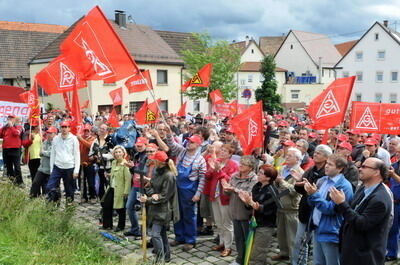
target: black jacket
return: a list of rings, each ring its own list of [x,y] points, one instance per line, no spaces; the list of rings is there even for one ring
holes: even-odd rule
[[[354,164],[352,161],[348,161],[348,163],[346,167],[343,171],[343,174],[346,179],[350,182],[353,188],[353,192],[355,191],[358,185],[359,179],[359,173],[358,169]]]
[[[262,188],[262,184],[259,182],[253,186],[252,191],[252,197],[254,201],[259,203],[260,207],[256,212],[255,210],[255,216],[258,227],[275,227],[276,219],[277,205],[276,200],[278,200],[277,196],[278,192],[273,185],[266,185]],[[273,196],[274,191],[276,198],[275,200]]]
[[[362,144],[358,144],[354,146],[353,145],[353,149],[351,153],[352,160],[355,162],[361,161],[363,158],[362,152],[364,151],[365,147],[366,146]]]
[[[308,196],[303,186],[295,186],[295,190],[299,193],[303,195],[300,201],[299,206],[299,219],[303,224],[307,224],[309,220],[312,210],[311,206],[308,203]],[[303,173],[303,178],[307,179],[310,183],[316,183],[318,179],[319,179],[324,176],[325,176],[325,166],[318,170],[316,166],[314,166]]]
[[[354,265],[358,264],[373,265],[383,265],[385,262],[385,257],[388,235],[390,228],[390,218],[392,207],[392,198],[381,182],[377,187],[369,196],[362,201],[364,191],[363,187],[358,190],[350,204],[346,202],[336,206],[336,210],[344,216],[344,222],[342,226],[341,237],[341,265]]]

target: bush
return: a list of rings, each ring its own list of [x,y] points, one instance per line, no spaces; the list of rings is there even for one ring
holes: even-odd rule
[[[37,264],[45,265],[56,264],[120,264],[120,259],[116,256],[107,254],[100,244],[100,237],[97,237],[84,228],[79,227],[73,223],[74,209],[62,210],[52,206],[42,199],[29,199],[25,192],[16,187],[11,184],[6,184],[0,183],[0,264],[20,265]]]

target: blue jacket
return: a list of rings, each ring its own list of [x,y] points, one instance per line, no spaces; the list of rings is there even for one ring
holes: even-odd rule
[[[335,210],[335,203],[330,199],[329,194],[324,199],[318,191],[312,195],[308,197],[308,201],[311,206],[318,209],[321,213],[321,218],[318,226],[315,231],[316,239],[319,242],[326,242],[339,243],[339,231],[344,218],[341,214],[338,214]],[[353,196],[353,190],[351,184],[341,173],[339,179],[335,182],[334,187],[339,190],[343,190],[347,202],[351,201]],[[322,183],[327,180],[328,176],[324,176],[316,183]]]

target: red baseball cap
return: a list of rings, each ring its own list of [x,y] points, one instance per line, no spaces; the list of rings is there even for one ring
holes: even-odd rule
[[[376,139],[369,137],[371,138],[367,138],[364,143],[366,145],[378,145],[378,141]]]
[[[83,128],[83,130],[89,130],[89,132],[92,128],[93,127],[89,124],[85,124]]]
[[[282,144],[286,146],[290,146],[295,147],[296,145],[293,141],[289,140],[286,140],[286,141],[282,143]]]
[[[156,152],[151,156],[147,158],[151,160],[156,160],[161,162],[165,162],[168,158],[168,155],[163,151],[158,151]]]
[[[283,120],[282,120],[278,122],[278,126],[287,127],[289,126],[289,123],[287,121]]]
[[[233,126],[229,126],[226,130],[226,132],[232,133],[233,135],[234,131],[232,127]]]
[[[352,149],[353,149],[351,144],[348,142],[344,141],[342,142],[337,146],[350,150],[348,151],[352,151]]]
[[[312,138],[316,138],[317,136],[318,135],[314,132],[310,132],[312,133],[309,133],[309,137]]]
[[[148,139],[144,137],[138,137],[136,142],[135,145],[140,145],[144,146],[142,145],[147,145],[148,143]]]
[[[59,125],[62,127],[66,126],[69,127],[70,127],[70,122],[66,120],[64,121]]]
[[[148,143],[146,147],[153,148],[157,150],[160,148],[155,144],[153,143],[149,143],[149,145]]]
[[[188,140],[199,145],[201,145],[202,141],[199,135],[193,134],[195,135],[190,136],[192,137],[185,138]]]
[[[374,134],[371,135],[371,137],[379,142],[380,140],[381,142],[381,139],[382,135],[374,133]]]
[[[337,138],[338,138],[338,140],[342,142],[347,141],[348,141],[348,136],[347,136],[344,134],[339,134]]]
[[[352,129],[350,130],[349,130],[345,133],[356,135],[360,135],[361,133],[359,129]]]
[[[53,126],[49,127],[46,131],[46,133],[58,133],[58,131],[56,127]]]
[[[16,116],[12,114],[10,114],[6,117],[11,118],[15,118]]]

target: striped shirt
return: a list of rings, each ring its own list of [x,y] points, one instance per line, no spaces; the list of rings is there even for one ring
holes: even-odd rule
[[[195,196],[199,196],[203,191],[205,183],[206,164],[205,160],[201,154],[199,149],[195,155],[190,155],[186,153],[186,148],[179,144],[174,141],[172,135],[167,135],[166,142],[170,149],[172,156],[177,156],[177,165],[181,162],[183,167],[188,168],[193,163],[192,170],[188,178],[192,181],[198,181],[198,187]]]

